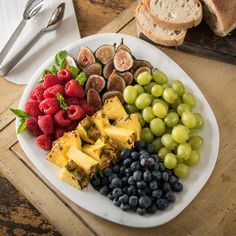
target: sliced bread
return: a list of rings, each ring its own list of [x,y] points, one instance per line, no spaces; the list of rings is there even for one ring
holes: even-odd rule
[[[143,6],[148,16],[152,21],[157,23],[159,26],[166,27],[173,29],[187,29],[196,26],[201,22],[202,18],[202,6],[199,0],[143,0]]]
[[[135,11],[135,16],[138,30],[142,32],[145,36],[155,43],[160,44],[166,46],[177,46],[183,43],[183,41],[185,37],[187,31],[185,30],[174,30],[167,28],[160,27],[160,26],[154,23],[147,17],[145,13],[142,5],[138,5]]]

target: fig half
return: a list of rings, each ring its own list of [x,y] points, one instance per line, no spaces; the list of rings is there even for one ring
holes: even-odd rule
[[[95,89],[91,88],[87,91],[87,100],[88,104],[92,105],[96,111],[97,110],[100,109],[102,105],[101,99],[99,94]]]
[[[152,66],[151,63],[145,60],[134,60],[132,71],[133,69],[134,73],[138,68],[143,67],[149,67],[151,70]]]
[[[128,71],[126,72],[120,73],[120,76],[124,79],[126,86],[130,85],[132,82],[134,77],[132,73]]]
[[[149,67],[145,66],[141,67],[140,67],[135,71],[134,76],[135,81],[140,73],[141,74],[143,72],[148,71],[146,72],[151,72],[151,69]]]
[[[87,47],[83,46],[81,46],[78,54],[77,59],[78,66],[82,69],[83,69],[87,66],[91,64],[95,63],[95,58],[92,51]]]
[[[123,104],[124,102],[124,100],[122,92],[118,91],[109,91],[105,93],[104,94],[102,98],[103,103],[106,102],[104,101],[113,97],[117,96],[121,103]]]
[[[113,72],[109,77],[107,84],[107,90],[110,91],[118,91],[123,92],[123,89],[124,91],[126,85],[124,79],[119,75],[114,72],[116,71],[113,71]]]
[[[86,77],[87,78],[88,78],[92,75],[99,75],[99,77],[102,73],[102,67],[100,63],[94,63],[92,64],[87,66],[83,71],[85,73]]]
[[[98,75],[91,75],[88,79],[86,83],[85,89],[85,93],[86,92],[90,89],[92,88],[96,90],[99,94],[104,88],[106,83],[103,77]]]
[[[122,49],[130,53],[131,53],[131,50],[124,44],[123,39],[122,37],[120,45],[117,47],[117,50]]]
[[[114,63],[113,61],[115,69],[120,72],[123,72],[127,71],[132,68],[133,64],[133,62],[134,62],[132,57],[130,53],[125,50],[121,49],[117,51],[114,57]]]
[[[114,67],[113,60],[110,61],[104,66],[103,71],[103,75],[105,78],[106,79],[110,78],[109,77],[112,73],[114,69]]]
[[[115,47],[112,45],[102,45],[104,46],[100,46],[95,52],[95,56],[101,63],[105,65],[106,64],[111,60],[114,58],[115,52]]]

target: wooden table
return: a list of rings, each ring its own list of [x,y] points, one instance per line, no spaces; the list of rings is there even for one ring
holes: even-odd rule
[[[167,54],[177,62],[192,78],[199,87],[209,102],[216,116],[220,131],[220,147],[219,154],[216,166],[208,182],[199,194],[181,214],[170,222],[159,227],[147,229],[138,229],[125,227],[109,222],[86,211],[77,206],[61,194],[41,175],[24,154],[17,141],[15,133],[15,124],[13,115],[9,111],[9,107],[16,107],[23,90],[24,86],[14,85],[0,78],[1,93],[0,94],[1,101],[0,106],[0,151],[1,155],[0,164],[0,170],[33,205],[52,223],[61,234],[66,235],[145,235],[235,235],[236,229],[236,161],[235,157],[236,151],[236,98],[235,94],[236,90],[236,66],[194,56],[176,51],[171,49],[160,48]],[[130,8],[123,12],[120,16],[99,31],[102,32],[119,32],[134,35],[136,34],[135,25],[133,15],[134,3]],[[79,19],[90,4],[87,0],[84,6],[79,4],[86,1],[75,1]],[[83,36],[93,32],[92,28],[85,28],[88,30],[83,31]],[[111,4],[115,2],[125,3],[125,1],[105,1],[105,4]],[[108,22],[108,18],[102,22]],[[102,4],[104,1],[97,1]]]

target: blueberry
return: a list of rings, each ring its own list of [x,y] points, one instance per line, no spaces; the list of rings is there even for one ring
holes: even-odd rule
[[[151,154],[153,153],[153,145],[151,144],[147,144],[146,151]]]
[[[137,191],[136,187],[134,186],[129,186],[127,190],[127,194],[131,196],[132,195],[136,195]]]
[[[159,160],[158,156],[156,154],[152,154],[150,157],[154,159],[154,160],[158,162]]]
[[[167,169],[164,171],[167,172],[169,176],[173,175],[173,170]]]
[[[161,198],[163,195],[163,191],[159,189],[156,189],[158,190],[154,190],[152,193],[152,196],[155,198]]]
[[[140,164],[143,168],[144,167],[146,166],[146,162],[147,160],[148,159],[144,158],[140,160]]]
[[[130,156],[132,160],[139,160],[139,153],[135,151],[132,151]]]
[[[116,188],[120,188],[122,186],[122,182],[120,178],[116,177],[114,178],[113,178],[111,182],[111,186],[113,189]]]
[[[128,181],[128,177],[127,176],[123,176],[125,177],[122,177],[122,181],[123,185],[126,185]]]
[[[122,176],[125,172],[126,167],[125,166],[121,166],[119,172]]]
[[[175,192],[181,192],[183,188],[183,185],[179,182],[175,182],[172,187],[172,190]]]
[[[133,177],[134,176],[130,176],[128,179],[128,184],[131,185],[135,185],[135,181]]]
[[[120,207],[123,211],[127,211],[130,210],[130,206],[127,204],[125,204],[121,203]]]
[[[147,212],[152,214],[156,212],[157,210],[157,208],[156,204],[152,204],[147,210]]]
[[[162,179],[164,182],[168,182],[169,178],[169,174],[165,171],[166,172],[162,172]]]
[[[149,157],[146,161],[146,166],[148,167],[152,167],[155,161],[154,160],[154,159]]]
[[[114,173],[119,173],[120,169],[120,166],[118,165],[114,165],[112,169]]]
[[[130,168],[126,168],[125,170],[125,174],[128,178],[132,173]]]
[[[120,203],[124,203],[123,204],[127,203],[129,198],[127,194],[123,194],[123,195],[119,197],[119,198]]]
[[[152,175],[150,171],[145,171],[143,174],[143,178],[145,182],[147,182],[151,181],[152,177]]]
[[[150,154],[148,152],[144,151],[142,152],[140,152],[140,157],[139,158],[140,160],[149,158],[150,156]]]
[[[111,168],[106,168],[103,173],[104,173],[105,176],[109,176],[112,175],[113,172]]]
[[[168,201],[168,202],[172,203],[175,202],[176,199],[174,194],[170,191],[166,193],[165,196],[165,197]]]
[[[158,187],[157,181],[156,180],[152,180],[149,184],[149,185],[151,189],[152,190],[156,190]]]
[[[139,189],[144,189],[146,185],[147,184],[143,181],[138,181],[136,184]]]
[[[138,197],[136,196],[130,196],[129,199],[129,205],[130,207],[134,207],[138,205]]]
[[[120,188],[115,188],[114,190],[113,188],[112,194],[115,199],[118,199],[123,193],[122,189]]]
[[[128,186],[124,186],[122,189],[125,194],[126,192],[127,194]]]
[[[178,181],[178,178],[176,176],[172,175],[169,177],[169,182],[171,186],[176,182]]]
[[[163,163],[161,161],[159,164],[159,169],[161,172],[165,171],[165,167]]]
[[[104,176],[101,181],[101,184],[104,185],[108,185],[109,181],[107,177]]]
[[[145,188],[143,189],[138,189],[137,191],[139,196],[142,196],[146,195],[146,189]]]
[[[140,151],[146,148],[146,143],[144,141],[140,140],[139,140],[135,142],[134,146],[137,151]]]
[[[109,195],[107,195],[110,200],[113,200],[114,198],[111,192],[109,193],[107,194]]]
[[[94,187],[99,187],[101,183],[101,178],[99,176],[95,175],[92,180],[91,182]]]
[[[153,172],[152,170],[152,178],[155,180],[161,180],[162,176],[161,172],[159,171],[154,170]]]
[[[122,150],[120,154],[120,158],[123,160],[127,159],[130,155],[131,154],[131,150],[130,150],[126,148]]]
[[[167,205],[169,205],[167,200],[162,198],[158,199],[157,198],[156,205],[158,210],[163,210],[169,206]]]
[[[133,162],[130,166],[131,171],[133,172],[140,169],[140,165],[138,161],[134,161],[136,162]]]
[[[146,209],[145,209],[138,207],[136,211],[139,215],[145,215],[146,213]]]
[[[123,163],[124,166],[129,167],[132,162],[133,161],[129,158],[128,158],[124,160]]]
[[[135,181],[140,181],[142,178],[142,172],[138,170],[133,173],[133,177]]]
[[[145,209],[151,206],[152,201],[151,200],[148,196],[141,196],[139,199],[139,205],[141,208],[145,208]]]
[[[109,182],[111,183],[113,179],[117,177],[117,174],[113,173],[108,177]]]
[[[153,167],[152,165],[153,170],[157,171],[159,168],[159,163],[158,162],[154,162]]]
[[[163,188],[162,188],[165,193],[166,191],[166,193],[170,191],[171,191],[171,187],[169,183],[165,182],[163,185]]]
[[[109,192],[108,187],[107,186],[103,186],[100,190],[99,192],[103,195],[107,195]]]
[[[118,207],[120,207],[120,203],[121,204],[119,200],[117,199],[113,199],[113,204]]]

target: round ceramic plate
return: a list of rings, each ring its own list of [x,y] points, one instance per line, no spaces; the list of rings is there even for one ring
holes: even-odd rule
[[[137,38],[120,34],[106,33],[89,36],[78,41],[65,48],[69,54],[76,57],[80,46],[87,46],[93,50],[104,44],[119,44],[122,37],[125,43],[131,50],[134,56],[139,59],[144,59],[150,61],[154,67],[157,67],[169,76],[169,81],[177,79],[182,81],[187,89],[194,94],[197,99],[197,105],[194,111],[201,113],[205,121],[204,127],[200,130],[200,134],[204,139],[204,145],[201,151],[201,162],[196,166],[191,168],[190,175],[186,180],[182,180],[185,189],[180,193],[176,194],[176,202],[172,204],[163,212],[158,211],[156,214],[143,216],[130,212],[124,212],[119,208],[115,207],[110,200],[96,191],[90,186],[82,191],[79,191],[58,178],[60,168],[45,159],[47,152],[39,148],[35,143],[35,139],[27,131],[17,136],[23,150],[33,163],[43,175],[46,178],[63,194],[79,206],[94,214],[113,222],[124,225],[134,227],[154,227],[165,223],[176,217],[197,195],[206,183],[213,170],[217,159],[219,144],[219,132],[217,123],[215,117],[211,108],[207,101],[197,86],[185,72],[171,59],[157,48]],[[49,68],[54,63],[54,55],[46,61],[33,76],[26,88],[20,101],[19,108],[24,110],[24,105],[28,98],[30,91],[36,86],[42,72],[45,68]],[[16,119],[16,126],[19,127],[19,119]]]

